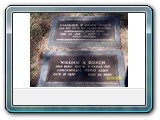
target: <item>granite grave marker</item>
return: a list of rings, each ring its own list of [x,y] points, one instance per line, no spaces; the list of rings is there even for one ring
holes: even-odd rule
[[[51,30],[50,35],[49,45],[51,48],[55,46],[60,47],[102,47],[119,48],[121,47],[120,38],[120,29],[119,20],[117,16],[103,17],[94,17],[84,16],[82,17],[55,17],[54,16]]]
[[[42,68],[40,79],[39,86],[58,87],[98,87],[117,86],[123,86],[125,85],[124,80],[124,66],[123,68],[124,63],[122,51],[118,50],[111,51],[109,50],[107,51],[82,51],[74,52],[76,51],[64,52],[46,52],[44,62]]]

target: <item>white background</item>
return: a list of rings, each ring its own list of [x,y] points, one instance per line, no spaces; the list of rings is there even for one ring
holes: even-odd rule
[[[66,2],[61,0],[53,2],[52,3],[48,0],[46,0],[43,2],[38,1],[37,3],[32,3],[32,0],[29,0],[23,1],[24,3],[21,2],[20,0],[14,1],[14,3],[9,0],[5,3],[1,3],[0,8],[0,26],[2,26],[0,30],[1,40],[2,41],[0,45],[1,51],[0,49],[1,57],[0,61],[1,65],[0,75],[1,77],[0,83],[1,87],[0,86],[1,91],[0,95],[1,100],[0,103],[1,119],[14,119],[19,120],[23,119],[25,120],[32,119],[36,119],[41,120],[46,119],[50,120],[51,119],[60,119],[60,120],[64,119],[64,120],[68,119],[72,120],[79,119],[77,120],[85,119],[89,120],[104,119],[104,120],[109,119],[114,120],[119,119],[128,120],[151,120],[149,119],[155,120],[160,119],[160,87],[160,83],[159,81],[160,77],[158,77],[158,72],[160,71],[160,67],[158,61],[160,61],[160,57],[158,57],[158,51],[160,51],[160,47],[157,46],[160,45],[160,43],[158,39],[160,40],[160,38],[157,31],[160,31],[159,29],[160,25],[158,21],[160,21],[160,10],[159,1],[155,0],[149,1],[151,0],[136,0],[132,1],[122,0],[117,1],[117,0],[108,1],[104,2],[104,0],[93,1],[93,0],[84,1],[80,0],[74,1],[70,0]],[[87,4],[92,5],[90,4],[99,5],[113,5],[111,4],[120,5],[125,5],[123,4],[130,5],[145,5],[149,4],[154,10],[154,27],[155,25],[154,34],[154,39],[155,47],[154,45],[155,51],[155,68],[154,73],[155,71],[154,84],[156,86],[152,87],[154,88],[154,108],[152,112],[147,114],[9,114],[5,109],[5,103],[4,99],[5,93],[4,94],[5,74],[4,70],[5,64],[4,59],[5,37],[4,26],[5,28],[5,18],[4,20],[5,14],[4,10],[9,4],[40,4],[50,4],[48,5],[55,4],[65,4],[63,3],[70,4]]]
[[[30,86],[30,14],[28,13],[13,13],[13,88],[29,88]],[[128,88],[145,88],[145,38],[145,13],[129,13],[128,16],[128,63],[129,75]],[[110,87],[106,88],[109,89]],[[137,18],[139,19],[134,19]]]

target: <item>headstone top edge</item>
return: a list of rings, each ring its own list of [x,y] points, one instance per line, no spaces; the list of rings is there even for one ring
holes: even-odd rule
[[[90,50],[86,51],[46,51],[44,56],[47,57],[49,57],[53,55],[123,55],[123,51],[119,49],[114,49],[116,50],[110,50],[96,51],[88,51]]]
[[[102,20],[113,19],[117,21],[119,20],[119,17],[115,15],[111,16],[55,16],[53,17],[54,21],[56,18],[57,20],[60,19],[69,19],[69,18],[74,20],[78,19],[77,18],[82,20],[87,18],[88,19],[93,19],[93,17],[95,21],[95,19],[98,20]]]

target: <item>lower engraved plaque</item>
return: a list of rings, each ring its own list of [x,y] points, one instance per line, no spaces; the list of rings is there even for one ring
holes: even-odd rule
[[[78,52],[47,52],[44,59],[44,64],[43,64],[40,78],[39,82],[39,86],[41,87],[45,86],[52,87],[95,87],[120,86],[124,86],[124,68],[123,55],[121,51],[117,50],[115,51],[106,51],[92,52],[88,51]]]

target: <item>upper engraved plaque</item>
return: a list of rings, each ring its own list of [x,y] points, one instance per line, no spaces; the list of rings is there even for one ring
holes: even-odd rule
[[[75,20],[71,20],[67,19],[68,20],[63,19],[59,19],[59,20],[56,27],[56,31],[54,39],[58,41],[58,40],[67,41],[74,41],[72,42],[79,41],[89,41],[91,42],[96,41],[94,42],[103,41],[105,42],[110,41],[115,41],[115,25],[113,20],[83,20],[83,21],[79,19]]]
[[[53,20],[52,29],[51,29],[49,46],[51,47],[55,46],[64,47],[108,47],[113,48],[111,47],[119,48],[121,47],[120,40],[120,29],[119,20],[117,16],[103,17],[89,17],[84,16],[82,17],[54,17]]]

